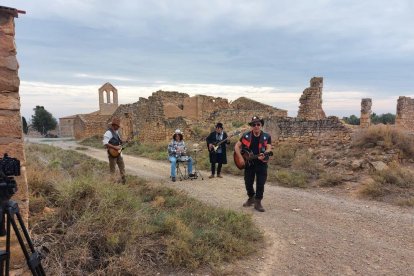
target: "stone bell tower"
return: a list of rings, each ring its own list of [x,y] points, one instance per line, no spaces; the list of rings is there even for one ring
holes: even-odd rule
[[[118,107],[118,92],[116,88],[111,84],[110,83],[106,83],[100,88],[99,89],[99,103],[100,115],[112,115]]]

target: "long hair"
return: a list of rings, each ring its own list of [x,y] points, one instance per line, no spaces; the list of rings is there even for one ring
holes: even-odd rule
[[[183,139],[183,135],[180,133],[175,133],[172,137],[173,140],[175,141],[176,136],[178,135],[181,142]]]

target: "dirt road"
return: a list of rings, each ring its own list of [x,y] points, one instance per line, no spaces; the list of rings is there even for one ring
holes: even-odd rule
[[[269,245],[260,252],[259,256],[239,263],[246,275],[414,275],[414,210],[392,206],[370,201],[362,201],[325,194],[310,190],[289,189],[266,184],[263,204],[267,212],[263,213],[241,207],[246,198],[243,179],[239,177],[227,176],[221,179],[207,179],[208,173],[203,171],[204,179],[170,182],[169,177],[169,163],[151,160],[144,158],[124,156],[128,173],[152,180],[157,180],[165,185],[186,191],[189,195],[212,205],[250,213],[264,232]],[[106,151],[91,148],[78,151],[103,161],[107,161]],[[72,141],[46,140],[46,143],[67,149],[74,149],[78,146]]]

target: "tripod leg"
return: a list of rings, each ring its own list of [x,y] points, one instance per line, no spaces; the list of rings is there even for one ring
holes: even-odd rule
[[[40,255],[35,249],[25,226],[18,207],[17,203],[9,201],[9,205],[7,209],[7,214],[6,212],[7,218],[8,230],[10,230],[10,222],[13,227],[16,236],[18,240],[25,257],[28,265],[33,275],[46,275],[41,264],[41,260]],[[13,216],[16,215],[21,229],[25,237],[27,243],[30,249],[32,254],[30,256],[27,249],[17,224]],[[8,231],[9,236],[10,231]]]

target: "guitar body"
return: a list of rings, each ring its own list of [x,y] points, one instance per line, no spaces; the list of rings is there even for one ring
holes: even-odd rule
[[[234,162],[237,168],[241,170],[245,168],[245,158],[244,160],[243,156],[239,156],[235,151],[233,154]]]
[[[246,150],[242,150],[241,152],[241,156],[237,155],[235,151],[233,155],[234,160],[234,164],[235,162],[237,168],[241,170],[245,168],[247,162],[247,164],[249,164],[253,161],[252,160],[256,159],[261,155],[255,155],[251,152]],[[273,156],[273,152],[271,150],[270,152],[263,153],[266,157]]]
[[[112,148],[108,148],[107,151],[110,156],[114,158],[118,158],[116,157],[120,156],[121,153],[123,149],[122,147],[120,150],[116,150]]]

